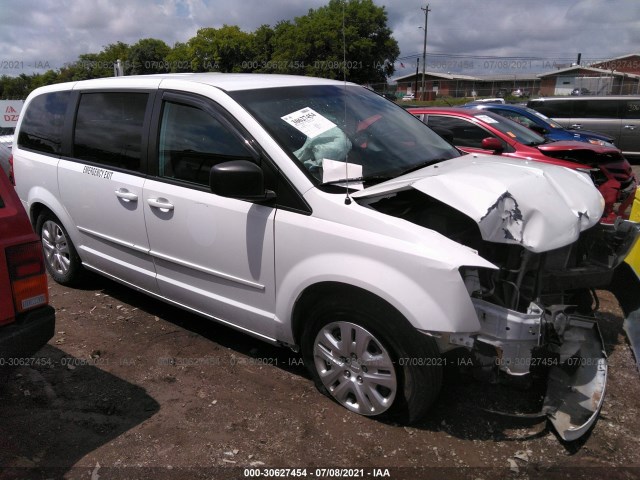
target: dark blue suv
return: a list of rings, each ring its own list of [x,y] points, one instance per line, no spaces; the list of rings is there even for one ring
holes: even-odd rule
[[[603,142],[613,144],[614,139],[609,136],[594,132],[582,130],[574,130],[566,129],[560,124],[540,113],[530,108],[522,106],[502,104],[478,103],[472,102],[462,106],[466,108],[476,108],[488,110],[517,122],[542,135],[549,140],[556,141],[573,140],[603,145]]]

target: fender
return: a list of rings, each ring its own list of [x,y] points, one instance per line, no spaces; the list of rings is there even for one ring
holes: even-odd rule
[[[282,323],[283,331],[276,336],[294,344],[291,323],[291,317],[295,304],[306,288],[318,283],[327,282],[342,283],[358,287],[376,295],[393,306],[418,330],[453,332],[460,331],[471,332],[480,330],[480,325],[474,308],[458,270],[444,266],[437,270],[437,283],[423,275],[424,282],[420,284],[415,281],[415,277],[390,264],[362,256],[354,256],[336,253],[316,255],[305,259],[293,267],[277,285],[276,316]]]
[[[360,288],[378,296],[396,308],[416,329],[449,332],[470,332],[479,330],[479,321],[459,269],[463,266],[497,268],[474,251],[435,232],[363,207],[356,207],[362,216],[352,216],[353,225],[282,211],[278,212],[275,219],[276,304],[275,308],[276,318],[280,325],[277,337],[287,341],[293,341],[291,317],[295,304],[306,288],[321,282],[340,282]],[[378,232],[361,228],[358,222],[379,228]]]

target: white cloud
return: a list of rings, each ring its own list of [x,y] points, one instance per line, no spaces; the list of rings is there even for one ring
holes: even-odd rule
[[[33,72],[27,66],[39,61],[56,68],[77,59],[80,54],[98,52],[106,45],[120,41],[131,44],[143,38],[160,38],[170,45],[188,40],[200,27],[219,27],[224,24],[237,25],[246,31],[252,31],[263,24],[275,25],[279,21],[306,14],[309,9],[325,5],[329,0],[25,0],[20,2],[0,0],[0,50],[5,60],[24,62],[24,71],[0,70],[0,75]],[[535,2],[500,0],[430,0],[427,53],[443,53],[475,55],[542,57],[552,60],[564,58],[569,62],[580,51],[584,58],[607,58],[637,51],[640,38],[640,2],[624,0],[574,0],[562,2],[555,0],[539,0]],[[422,52],[424,16],[421,9],[426,2],[417,0],[374,0],[376,4],[385,6],[393,34],[400,44],[401,56],[414,55],[404,63],[412,62]]]

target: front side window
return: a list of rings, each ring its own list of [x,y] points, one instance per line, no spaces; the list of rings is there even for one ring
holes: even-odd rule
[[[436,131],[441,132],[446,131],[451,132],[453,139],[452,141],[454,145],[461,147],[482,148],[482,140],[493,136],[491,133],[467,120],[459,118],[446,116],[434,115],[429,115],[427,121],[429,126],[436,129]]]
[[[570,118],[574,116],[573,108],[576,102],[571,100],[562,100],[540,101],[529,101],[528,107],[529,106],[550,118]]]
[[[29,104],[23,118],[18,138],[18,147],[56,155],[61,152],[62,136],[65,114],[70,96],[70,91],[46,93],[34,98]]]
[[[230,160],[243,159],[249,159],[250,155],[240,139],[218,120],[208,113],[196,107],[170,102],[164,102],[159,143],[159,173],[161,177],[172,178],[202,185],[208,185],[210,168],[215,164]]]
[[[98,163],[102,165],[136,171],[141,171],[143,127],[148,98],[148,93],[114,92],[102,92],[98,93],[84,93],[81,97],[74,132],[74,158]]]

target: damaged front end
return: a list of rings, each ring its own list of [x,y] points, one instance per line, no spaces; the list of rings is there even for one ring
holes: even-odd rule
[[[640,234],[640,226],[635,222],[619,219],[613,224],[598,223],[602,209],[593,202],[600,196],[587,189],[572,196],[559,181],[557,175],[568,175],[566,169],[536,171],[534,166],[522,176],[528,184],[510,179],[504,164],[505,177],[494,176],[478,187],[478,195],[456,195],[451,178],[473,170],[481,171],[479,166],[454,167],[449,175],[429,175],[411,184],[412,189],[396,190],[385,195],[370,196],[361,200],[372,208],[439,232],[453,240],[476,250],[478,255],[491,262],[497,268],[460,267],[460,272],[478,317],[481,329],[472,332],[434,333],[442,352],[464,347],[471,356],[474,374],[489,381],[514,380],[520,384],[533,377],[546,379],[546,393],[540,414],[547,416],[562,439],[572,442],[586,433],[596,420],[604,398],[607,376],[606,354],[594,313],[598,308],[597,289],[609,286],[617,266],[621,264]],[[566,187],[581,188],[580,181]]]
[[[499,270],[462,268],[461,272],[481,324],[480,332],[450,335],[449,343],[466,346],[486,376],[506,375],[515,377],[542,373],[547,375],[547,389],[542,412],[548,417],[562,439],[572,441],[583,435],[595,421],[603,401],[607,374],[607,361],[601,336],[593,314],[597,306],[596,288],[607,287],[615,271],[633,245],[639,231],[637,224],[620,220],[612,225],[599,224],[584,232],[576,243],[548,252],[536,253],[514,246],[486,246],[484,253],[501,266]]]

